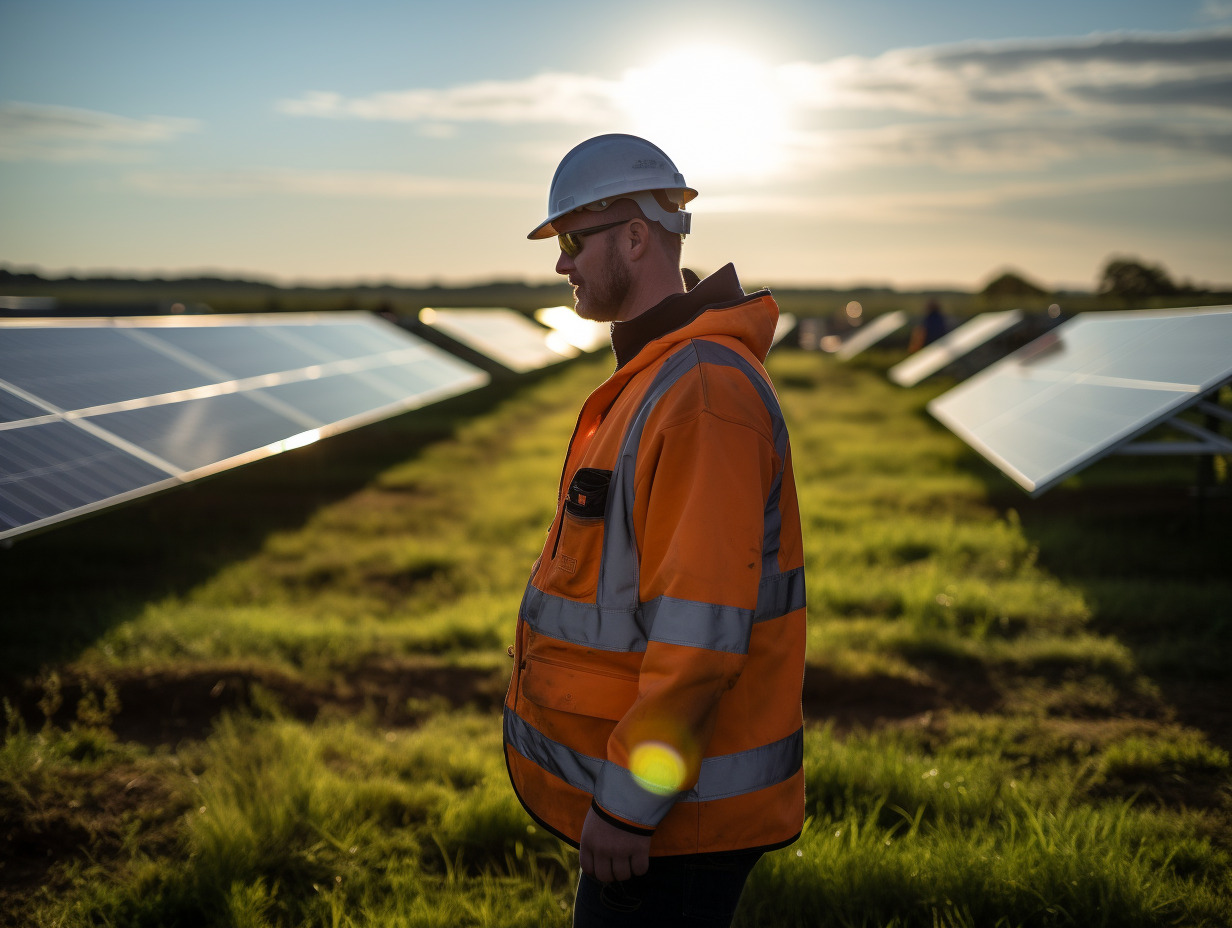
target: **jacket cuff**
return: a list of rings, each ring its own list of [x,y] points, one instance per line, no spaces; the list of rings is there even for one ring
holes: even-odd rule
[[[651,836],[655,833],[654,829],[639,828],[613,816],[605,810],[592,798],[591,809],[596,815],[608,824],[632,834],[645,837]]]
[[[627,769],[609,760],[604,762],[597,778],[592,796],[595,802],[608,814],[622,819],[626,827],[654,830],[662,819],[666,816],[679,797],[679,792],[660,792],[650,790]]]

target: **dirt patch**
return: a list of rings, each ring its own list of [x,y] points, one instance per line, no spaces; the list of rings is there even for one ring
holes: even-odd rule
[[[65,727],[72,722],[83,699],[103,703],[107,689],[113,690],[118,707],[110,716],[109,726],[119,740],[153,747],[204,738],[219,714],[271,703],[293,717],[310,723],[323,714],[338,715],[371,714],[381,725],[415,725],[428,708],[472,706],[491,711],[501,704],[506,682],[503,674],[490,671],[393,660],[374,660],[317,681],[265,667],[219,665],[117,670],[102,676],[95,672],[60,671],[60,706],[51,717],[56,726]],[[46,685],[31,679],[4,694],[32,728],[42,726],[45,716],[39,701],[45,700]]]
[[[103,705],[107,689],[113,690],[116,707],[107,724],[119,740],[153,747],[206,738],[214,722],[223,712],[246,711],[271,703],[290,716],[309,723],[319,718],[365,714],[384,726],[413,726],[428,712],[443,708],[471,706],[483,711],[497,711],[503,700],[508,673],[395,659],[373,659],[321,679],[311,679],[267,667],[237,664],[119,669],[105,674],[68,669],[59,671],[59,704],[51,720],[62,728],[71,724],[83,699]],[[976,674],[932,675],[916,680],[883,674],[850,675],[824,667],[807,666],[803,692],[804,715],[811,721],[831,721],[842,731],[910,721],[943,709],[991,711],[1001,703],[997,689]],[[39,679],[0,689],[32,728],[43,726],[46,687]]]
[[[989,711],[997,706],[999,698],[994,688],[974,678],[942,683],[932,679],[915,680],[884,674],[849,675],[832,669],[810,665],[806,668],[803,692],[804,715],[811,721],[829,721],[839,730],[872,729],[880,726],[914,721],[927,722],[938,710],[956,710]]]
[[[178,820],[189,807],[188,794],[172,785],[176,777],[166,777],[156,761],[145,765],[123,764],[104,769],[78,770],[58,768],[53,779],[46,779],[38,789],[7,797],[0,821],[0,925],[26,925],[21,914],[42,899],[55,897],[80,879],[73,866],[82,861],[107,864],[130,856],[125,847],[138,833],[143,854],[176,853]]]

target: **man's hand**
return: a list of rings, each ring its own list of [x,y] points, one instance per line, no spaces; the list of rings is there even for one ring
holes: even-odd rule
[[[583,826],[580,842],[581,865],[584,872],[603,883],[627,880],[633,875],[644,875],[648,871],[651,837],[634,834],[610,824],[598,815],[592,808],[588,813]]]

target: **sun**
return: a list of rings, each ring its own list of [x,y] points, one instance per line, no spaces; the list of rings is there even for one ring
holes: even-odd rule
[[[718,179],[753,181],[779,173],[786,161],[784,146],[789,128],[788,95],[778,72],[749,54],[720,46],[697,46],[681,50],[656,63],[627,71],[622,77],[619,104],[626,110],[632,133],[648,138],[664,149],[683,172],[690,184]]]

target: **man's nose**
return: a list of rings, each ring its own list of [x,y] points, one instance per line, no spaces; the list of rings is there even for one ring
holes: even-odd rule
[[[574,260],[561,250],[555,268],[556,273],[560,275],[568,275],[575,267]]]

